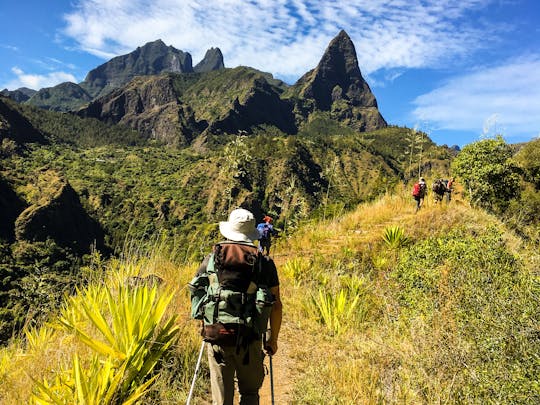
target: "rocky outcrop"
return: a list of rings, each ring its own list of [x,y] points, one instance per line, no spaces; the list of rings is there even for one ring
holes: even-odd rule
[[[224,67],[223,56],[219,48],[210,48],[206,53],[202,61],[197,64],[194,68],[194,71],[199,73],[202,72],[208,72],[216,70],[223,69]]]
[[[95,245],[98,249],[102,249],[104,245],[104,233],[98,222],[91,218],[86,212],[82,206],[78,195],[68,182],[53,173],[47,173],[46,179],[42,179],[44,186],[40,187],[42,194],[39,201],[25,209],[15,221],[15,236],[17,240],[32,241],[44,241],[49,238],[54,240],[59,245],[68,247],[79,253],[86,253],[90,251],[92,245]]]
[[[116,57],[89,72],[85,79],[80,85],[94,98],[107,94],[112,90],[122,86],[132,80],[135,76],[144,75],[156,75],[166,72],[186,73],[193,72],[192,59],[190,54],[179,50],[171,46],[167,46],[164,42],[159,40],[145,44],[145,45],[128,54]]]
[[[48,88],[41,89],[28,100],[27,104],[33,105],[40,108],[56,111],[61,111],[66,112],[77,108],[93,99],[82,87],[74,83],[69,82],[65,82],[56,86]]]
[[[0,143],[5,138],[11,139],[18,144],[31,143],[29,142],[43,143],[47,143],[47,142],[43,134],[34,128],[31,123],[10,104],[15,102],[9,100],[0,98]]]
[[[25,208],[25,204],[16,194],[12,188],[4,179],[0,178],[0,239],[11,241],[13,241],[15,236],[15,220]]]
[[[180,146],[189,144],[195,135],[204,129],[195,119],[193,113],[188,107],[181,104],[176,93],[173,81],[173,76],[169,75],[138,77],[124,87],[113,91],[107,95],[92,102],[86,107],[78,111],[79,116],[96,118],[106,122],[125,125],[138,131],[148,139],[155,139],[169,145]]]
[[[24,87],[11,91],[7,89],[7,88],[1,91],[0,92],[1,95],[9,98],[17,102],[21,103],[26,101],[36,93],[36,90],[31,89]]]
[[[369,131],[381,128],[387,125],[385,121],[378,111],[376,100],[368,85],[363,78],[360,71],[354,45],[346,32],[342,30],[330,43],[316,68],[304,75],[294,86],[294,91],[299,99],[296,110],[301,115],[306,116],[314,110],[330,111],[333,117],[361,131]]]
[[[242,102],[235,98],[230,109],[222,116],[209,125],[208,131],[212,133],[236,133],[239,131],[249,131],[254,127],[264,124],[271,125],[276,127],[285,133],[292,134],[297,132],[294,116],[292,112],[292,104],[286,101],[281,99],[279,93],[262,76],[254,80]]]
[[[212,134],[235,133],[239,131],[250,131],[254,127],[265,124],[274,126],[286,133],[296,133],[295,122],[291,103],[280,98],[279,88],[271,85],[261,73],[252,69],[242,67],[213,73],[210,78],[194,76],[192,82],[187,83],[184,76],[169,74],[155,76],[139,77],[131,81],[128,85],[92,102],[86,107],[78,111],[79,116],[96,118],[106,122],[125,125],[138,131],[147,138],[159,140],[169,145],[178,146],[188,145],[203,132]]]

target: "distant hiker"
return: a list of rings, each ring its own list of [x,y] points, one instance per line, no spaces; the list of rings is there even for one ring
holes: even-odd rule
[[[432,190],[434,194],[434,199],[436,204],[437,203],[442,202],[443,199],[447,189],[443,179],[436,179],[432,186]]]
[[[446,187],[446,200],[448,204],[451,200],[451,194],[453,190],[453,186],[455,181],[455,177],[451,177],[448,181]]]
[[[415,212],[416,212],[422,207],[423,203],[426,193],[426,185],[425,180],[422,176],[418,182],[414,184],[413,188],[412,195],[416,202],[416,208]]]
[[[272,237],[278,233],[274,229],[272,223],[273,219],[266,214],[263,219],[263,222],[257,225],[257,229],[259,233],[259,250],[268,256],[270,253],[271,241]]]
[[[279,348],[277,344],[282,318],[282,304],[280,298],[279,281],[276,266],[272,259],[261,254],[252,242],[259,237],[253,213],[244,209],[236,209],[230,213],[228,221],[219,223],[220,233],[227,239],[214,245],[212,253],[203,260],[194,278],[189,284],[191,295],[191,317],[202,320],[202,335],[207,347],[212,397],[212,404],[233,405],[236,377],[239,393],[239,403],[246,405],[259,405],[259,390],[264,380],[263,349],[262,337],[267,330],[268,319],[270,323],[270,334],[264,345],[264,349],[269,356],[275,354]]]

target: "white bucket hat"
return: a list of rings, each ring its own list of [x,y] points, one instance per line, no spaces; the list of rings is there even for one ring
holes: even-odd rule
[[[228,222],[219,222],[219,229],[221,234],[226,238],[233,241],[242,242],[251,242],[259,238],[259,234],[257,230],[254,216],[250,211],[243,209],[235,209],[230,213]]]

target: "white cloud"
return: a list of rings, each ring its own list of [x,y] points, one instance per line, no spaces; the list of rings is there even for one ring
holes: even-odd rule
[[[11,70],[16,75],[16,79],[11,81],[2,87],[12,90],[22,87],[25,87],[37,90],[46,87],[51,87],[63,82],[76,82],[75,78],[72,74],[60,71],[52,72],[44,75],[28,74],[17,67],[13,67]]]
[[[379,69],[422,67],[431,66],[466,54],[485,45],[485,38],[495,38],[494,33],[481,30],[478,21],[465,23],[464,14],[474,9],[486,6],[494,0],[383,0],[335,2],[314,0],[166,0],[125,0],[112,2],[108,0],[79,0],[75,10],[65,16],[65,34],[75,40],[83,50],[104,58],[128,52],[145,43],[160,38],[167,44],[192,53],[194,64],[201,59],[208,48],[217,46],[223,51],[226,66],[248,65],[285,78],[295,79],[315,66],[329,41],[343,28],[348,32],[356,46],[362,72],[367,75]]]
[[[428,120],[440,129],[469,130],[479,134],[487,132],[499,132],[508,137],[520,135],[535,135],[540,129],[540,56],[535,58],[530,57],[498,66],[483,68],[478,68],[474,71],[459,77],[455,77],[440,87],[416,98],[414,102],[416,106],[413,112],[415,118],[421,120]]]

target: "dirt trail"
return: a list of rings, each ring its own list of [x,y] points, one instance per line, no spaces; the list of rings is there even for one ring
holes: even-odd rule
[[[272,357],[273,380],[274,392],[274,403],[277,405],[283,405],[291,403],[291,391],[293,387],[292,368],[294,362],[290,355],[290,346],[287,344],[290,340],[290,330],[285,323],[282,327],[278,344],[278,353]],[[270,360],[267,355],[264,362],[269,374],[266,375],[263,385],[260,391],[260,405],[272,405],[272,400],[270,378]]]

